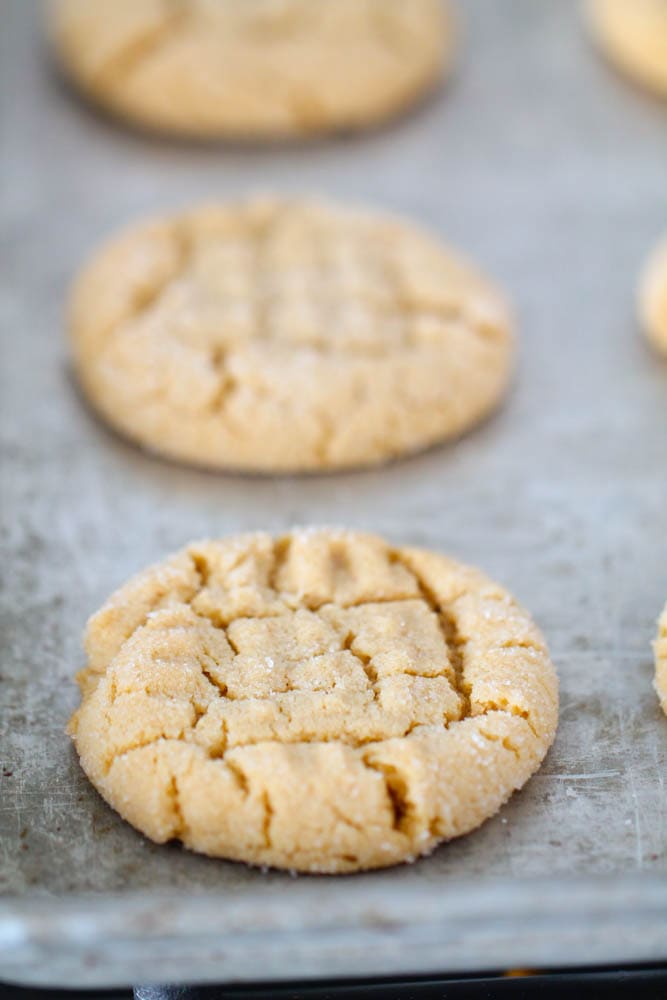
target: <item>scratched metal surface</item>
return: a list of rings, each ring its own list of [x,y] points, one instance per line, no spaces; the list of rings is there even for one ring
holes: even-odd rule
[[[3,364],[0,430],[3,446],[0,876],[0,978],[83,986],[154,979],[244,979],[337,973],[426,972],[490,966],[667,958],[667,801],[663,781],[667,759],[667,727],[651,688],[654,621],[667,595],[667,367],[645,348],[632,317],[635,277],[646,252],[667,222],[667,109],[614,76],[590,48],[574,1],[470,0],[465,6],[466,39],[455,82],[413,115],[374,134],[269,150],[177,145],[132,134],[91,112],[57,81],[41,45],[36,0],[1,0],[3,89],[2,222],[6,252],[0,272]],[[556,743],[539,775],[481,830],[413,866],[334,882],[258,872],[148,843],[106,807],[84,778],[62,729],[78,698],[71,676],[83,661],[78,639],[86,617],[125,577],[193,537],[317,522],[371,528],[400,541],[432,546],[479,565],[504,582],[531,608],[547,636],[562,680],[562,719]],[[428,222],[500,278],[516,301],[523,347],[516,387],[502,414],[460,442],[378,471],[331,477],[267,479],[203,474],[163,463],[114,438],[91,418],[72,387],[62,332],[62,296],[81,259],[113,228],[142,213],[259,188],[317,191],[391,207]]]

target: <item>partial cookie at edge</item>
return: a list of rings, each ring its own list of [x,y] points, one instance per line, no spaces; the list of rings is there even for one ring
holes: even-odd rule
[[[649,90],[667,97],[667,4],[662,0],[588,0],[589,19],[594,36],[606,55],[619,69]]]
[[[663,240],[653,252],[642,273],[639,292],[639,310],[640,318],[645,334],[654,347],[667,356],[667,240]]]
[[[658,622],[658,633],[654,644],[655,662],[655,678],[654,685],[660,701],[661,707],[667,716],[667,603]]]

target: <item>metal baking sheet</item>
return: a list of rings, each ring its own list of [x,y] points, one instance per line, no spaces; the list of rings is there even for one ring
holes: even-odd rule
[[[34,0],[0,0],[3,84],[1,313],[2,317],[2,604],[0,834],[0,979],[75,987],[151,981],[227,981],[312,976],[447,972],[505,966],[665,960],[667,956],[667,726],[651,687],[654,621],[667,596],[667,369],[644,345],[634,321],[634,283],[644,255],[667,225],[667,108],[614,75],[588,43],[578,3],[567,0],[472,0],[460,5],[465,28],[455,81],[403,121],[365,135],[268,148],[178,144],[131,133],[93,112],[58,82],[40,36],[41,6]],[[149,843],[114,814],[87,784],[63,729],[78,697],[71,676],[82,663],[80,635],[86,617],[128,575],[194,537],[309,523],[334,523],[375,530],[397,541],[434,547],[479,565],[505,583],[532,610],[547,636],[563,683],[559,736],[542,769],[494,820],[413,866],[336,880],[268,874]],[[164,463],[115,438],[94,420],[74,391],[62,332],[64,291],[82,259],[110,230],[142,214],[259,189],[314,192],[374,204],[421,218],[495,274],[515,299],[521,332],[521,361],[514,391],[500,415],[459,442],[380,470],[346,475],[273,479],[205,474]]]

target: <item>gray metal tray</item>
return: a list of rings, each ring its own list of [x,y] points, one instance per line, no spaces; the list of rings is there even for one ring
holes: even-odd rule
[[[0,851],[0,979],[77,986],[149,981],[227,981],[312,976],[447,972],[505,966],[667,960],[667,726],[651,687],[654,622],[667,593],[667,368],[643,345],[634,320],[633,287],[645,253],[667,224],[667,108],[615,76],[589,46],[577,3],[560,0],[468,0],[463,55],[455,81],[416,113],[374,134],[270,149],[180,145],[133,135],[90,111],[57,81],[41,44],[36,0],[0,0],[4,99],[2,225],[7,253],[0,271],[2,328],[3,554]],[[562,680],[562,718],[558,738],[541,771],[505,809],[478,831],[412,866],[337,880],[269,874],[148,843],[107,808],[85,780],[63,729],[78,696],[70,678],[82,662],[79,638],[85,618],[128,575],[193,537],[310,522],[370,528],[400,541],[428,545],[480,565],[505,583],[531,608],[546,633]],[[455,444],[381,470],[351,475],[273,479],[205,474],[162,463],[110,435],[84,409],[70,378],[62,329],[63,294],[80,261],[108,231],[139,214],[259,188],[318,192],[373,203],[420,217],[481,262],[505,284],[518,305],[523,355],[514,394],[498,417]]]

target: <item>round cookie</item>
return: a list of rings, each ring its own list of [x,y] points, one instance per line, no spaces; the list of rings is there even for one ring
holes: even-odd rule
[[[604,52],[615,65],[644,86],[667,97],[667,0],[587,0],[592,29]]]
[[[554,737],[558,708],[557,681],[544,641],[528,614],[500,587],[477,571],[429,551],[392,547],[374,535],[309,528],[276,538],[260,533],[195,544],[126,583],[89,621],[84,639],[89,663],[79,677],[83,702],[69,724],[83,768],[105,799],[127,820],[157,843],[179,838],[191,850],[259,865],[322,873],[348,872],[392,865],[431,852],[438,843],[471,831],[494,813],[537,769]]]
[[[514,358],[511,323],[503,297],[479,274],[417,228],[400,220],[317,202],[257,199],[223,206],[213,205],[131,228],[99,251],[77,282],[72,298],[70,326],[75,362],[82,385],[95,408],[115,428],[147,448],[173,458],[208,467],[271,471],[323,470],[375,464],[459,434],[486,416],[504,395]]]
[[[82,90],[102,106],[126,120],[153,129],[186,136],[277,137],[360,127],[378,122],[406,109],[436,84],[450,60],[453,29],[443,0],[262,0],[94,0],[58,0],[53,11],[52,37],[64,69]]]
[[[641,321],[646,334],[651,343],[661,352],[667,354],[667,239],[653,253],[642,275],[639,296],[639,309]]]
[[[654,645],[655,659],[655,688],[659,698],[662,709],[667,715],[667,603],[658,622],[658,634]]]

